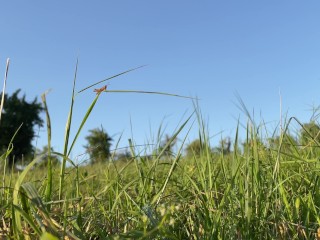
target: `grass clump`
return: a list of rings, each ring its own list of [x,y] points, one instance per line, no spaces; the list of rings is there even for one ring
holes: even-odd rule
[[[292,121],[300,122],[294,118],[290,119],[277,141],[267,144],[268,137],[261,136],[262,129],[249,122],[246,128],[247,132],[244,144],[240,143],[237,130],[234,140],[232,151],[212,151],[204,121],[198,108],[172,135],[160,150],[149,156],[138,152],[132,140],[127,141],[131,151],[124,161],[112,161],[84,166],[75,165],[69,156],[80,132],[102,92],[113,92],[108,90],[98,92],[86,113],[74,139],[69,141],[73,107],[75,99],[75,80],[67,125],[63,153],[50,152],[51,132],[50,117],[44,94],[42,99],[46,110],[48,135],[48,163],[46,169],[34,167],[42,156],[37,157],[20,173],[9,171],[4,167],[0,200],[0,239],[320,239],[319,232],[320,218],[318,214],[320,205],[319,174],[320,167],[318,157],[314,153],[318,143],[313,140],[312,145],[297,146],[287,132]],[[194,117],[199,121],[199,138],[186,154],[182,154],[187,136],[181,136],[181,131],[187,127],[187,123]],[[183,140],[176,154],[168,154],[168,149],[178,136]],[[60,156],[63,160],[61,166],[51,164],[51,156]],[[6,157],[10,152],[10,148],[1,158],[2,163],[6,163]],[[65,164],[70,162],[70,168]]]

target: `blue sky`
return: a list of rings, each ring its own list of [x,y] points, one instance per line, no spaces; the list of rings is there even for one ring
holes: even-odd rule
[[[254,111],[259,122],[260,116],[274,129],[279,121],[279,90],[281,91],[283,112],[289,116],[295,116],[303,122],[308,122],[312,114],[311,107],[319,105],[320,59],[320,1],[314,1],[184,1],[70,1],[6,1],[1,3],[0,28],[0,68],[4,74],[6,58],[10,58],[11,62],[7,88],[8,94],[20,87],[30,101],[48,89],[52,89],[47,99],[52,121],[53,134],[52,138],[54,150],[63,151],[64,130],[68,112],[76,59],[80,58],[76,88],[79,90],[91,84],[128,69],[147,64],[145,67],[110,81],[109,90],[139,90],[167,92],[190,96],[199,96],[202,113],[208,124],[213,143],[217,143],[222,136],[234,136],[238,117],[244,125],[248,118],[235,106],[238,102],[235,93],[240,95],[250,112]],[[192,100],[152,95],[122,94],[109,93],[101,96],[76,145],[73,156],[83,153],[84,138],[90,129],[103,126],[116,140],[123,131],[121,146],[127,145],[127,139],[133,137],[136,144],[143,144],[151,141],[163,121],[164,133],[172,134],[182,119],[186,119],[193,111]],[[73,135],[95,95],[91,89],[76,96],[73,129]],[[37,141],[39,147],[46,144],[46,129],[42,128]],[[196,123],[189,135],[190,141],[198,136]]]

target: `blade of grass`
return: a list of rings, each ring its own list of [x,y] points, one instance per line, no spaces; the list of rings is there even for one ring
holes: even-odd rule
[[[13,205],[14,212],[18,212],[27,222],[31,228],[35,231],[35,233],[39,236],[41,235],[41,231],[33,221],[30,215],[27,213],[20,207],[16,205]],[[16,236],[19,236],[18,232],[17,234],[16,232]]]
[[[158,162],[163,155],[166,151],[168,147],[169,147],[179,134],[184,128],[189,121],[193,115],[194,114],[193,112],[190,116],[180,127],[170,139],[158,155],[156,159],[152,165],[147,175],[148,177],[152,171],[153,171],[154,167]]]
[[[84,125],[92,111],[101,93],[98,93],[95,98],[91,104],[84,117],[79,127],[75,137],[74,138],[74,139],[69,149],[67,156],[69,156],[78,137]]]
[[[32,214],[36,215],[35,216],[35,218],[40,226],[43,232],[47,229],[49,228],[50,232],[58,234],[58,232],[56,228],[53,223],[49,213],[38,192],[34,185],[30,182],[28,182],[21,185],[21,189],[22,189],[24,194],[21,194],[21,199],[22,201],[24,195],[25,196],[30,200],[30,203],[28,208],[33,207],[31,208],[38,210]]]
[[[239,107],[239,105],[235,103],[236,107],[246,115],[250,121],[251,124],[255,126],[256,126],[256,125],[253,118],[252,117],[247,108],[244,102],[240,96],[239,93],[236,92],[235,95],[240,105]]]
[[[60,239],[47,232],[46,232],[44,233],[43,233],[40,239],[41,240],[58,240]]]
[[[14,206],[18,206],[19,204],[19,194],[21,185],[24,179],[27,174],[32,168],[44,155],[44,153],[36,158],[25,167],[21,174],[16,181],[13,192],[13,195],[12,202]],[[14,223],[13,229],[16,235],[20,235],[18,234],[22,232],[21,218],[21,215],[19,211],[14,211],[14,208],[13,211],[14,219],[15,225]]]
[[[78,93],[80,93],[92,87],[108,80],[110,80],[119,76],[130,72],[146,66],[147,65],[144,65],[131,69],[128,70],[115,75],[100,81],[93,84],[79,91]]]
[[[48,146],[47,159],[48,157],[47,176],[47,183],[45,193],[45,201],[47,201],[51,200],[52,190],[52,170],[51,151],[51,122],[49,113],[46,101],[46,96],[48,92],[49,91],[46,92],[41,95],[42,99],[46,115],[47,129]]]
[[[4,100],[6,85],[8,75],[10,60],[8,57],[6,65],[6,69],[5,74],[3,87],[1,100],[0,109],[0,124],[1,122],[1,117],[4,104]]]
[[[73,167],[76,167],[76,165],[69,157],[65,157],[65,155],[58,152],[53,151],[53,152],[50,153],[53,155],[54,155],[58,156],[62,158],[65,158],[66,161],[70,163]]]
[[[191,127],[190,127],[181,145],[181,146],[178,151],[177,155],[174,160],[169,171],[167,176],[162,186],[160,192],[155,196],[158,198],[156,204],[157,205],[159,204],[164,192],[169,181],[177,165],[179,160],[181,159],[181,155],[182,149],[189,133],[191,131]]]
[[[103,92],[114,93],[133,93],[148,94],[152,94],[163,95],[177,97],[191,99],[195,99],[199,100],[196,98],[180,95],[174,94],[162,92],[150,91],[133,90],[106,90]]]
[[[64,150],[63,154],[64,156],[62,160],[60,175],[59,190],[59,200],[63,199],[62,198],[63,188],[65,171],[66,163],[68,157],[67,152],[68,154],[68,145],[70,132],[72,119],[73,109],[75,93],[75,87],[77,75],[78,63],[78,59],[77,59],[74,77],[72,93],[71,102],[69,113],[66,125],[65,133],[64,146]]]
[[[7,160],[8,156],[9,156],[13,149],[13,141],[17,134],[21,128],[23,124],[22,122],[21,124],[16,131],[11,139],[9,145],[8,143],[8,147],[3,157],[4,162],[4,166],[3,183],[3,192],[5,188],[6,183],[5,185],[6,179]]]

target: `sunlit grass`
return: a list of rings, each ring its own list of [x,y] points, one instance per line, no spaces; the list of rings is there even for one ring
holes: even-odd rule
[[[279,144],[270,146],[265,143],[269,134],[263,134],[263,125],[255,126],[250,117],[246,129],[246,138],[243,146],[238,139],[238,129],[234,137],[232,153],[213,153],[206,124],[203,120],[199,106],[195,103],[195,112],[180,125],[163,148],[149,156],[136,147],[133,140],[127,141],[131,156],[125,161],[113,161],[113,154],[109,162],[83,166],[77,165],[69,156],[79,133],[89,117],[98,100],[103,94],[117,91],[109,90],[93,95],[93,101],[89,108],[83,111],[84,116],[75,136],[71,141],[69,134],[72,123],[73,104],[76,99],[75,89],[76,73],[72,92],[69,117],[67,122],[63,153],[48,152],[47,156],[49,160],[46,168],[37,168],[37,157],[20,173],[5,168],[6,157],[11,147],[0,159],[2,165],[3,175],[0,194],[0,239],[188,239],[320,239],[318,235],[320,222],[319,211],[320,202],[319,159],[311,154],[312,148],[296,146],[288,137],[286,131],[293,121],[300,123],[294,117],[286,123],[279,138]],[[182,130],[188,128],[188,122],[195,120],[199,129],[200,150],[187,155],[183,152],[188,135],[182,135]],[[171,155],[165,154],[166,150],[178,135],[182,140],[176,153]],[[42,96],[47,118],[48,144],[50,150],[51,130],[50,117],[45,95]],[[54,155],[59,155],[63,160],[61,166],[52,165],[49,157]],[[139,93],[153,93],[167,95],[171,94],[141,91],[133,91]]]

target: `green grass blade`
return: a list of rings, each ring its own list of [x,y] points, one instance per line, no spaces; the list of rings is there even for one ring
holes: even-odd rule
[[[57,156],[58,156],[62,158],[65,158],[66,162],[68,162],[74,167],[76,167],[76,165],[69,157],[65,157],[65,155],[58,152],[53,151],[53,152],[50,153]]]
[[[69,156],[78,137],[84,125],[92,111],[101,93],[98,93],[95,98],[91,104],[84,117],[79,127],[75,137],[74,138],[74,139],[69,149],[67,156]]]
[[[46,232],[42,234],[40,240],[58,240],[60,239],[47,232]]]
[[[110,80],[119,76],[130,72],[146,66],[147,65],[144,65],[131,69],[128,70],[115,75],[105,79],[97,82],[79,91],[78,93],[80,93],[92,87],[108,80]]]
[[[189,133],[191,130],[191,128],[189,128],[189,129],[181,145],[181,146],[178,151],[177,155],[174,160],[171,166],[167,176],[161,188],[160,192],[156,195],[158,198],[156,204],[157,205],[159,204],[163,194],[172,175],[174,170],[175,169],[177,165],[179,160],[181,159],[181,155],[182,149]]]
[[[163,148],[152,165],[148,174],[149,175],[154,169],[154,167],[160,159],[164,154],[165,153],[167,149],[177,137],[184,128],[189,121],[193,115],[193,112],[190,116],[180,127],[174,134]]]
[[[14,211],[23,217],[27,222],[30,226],[35,232],[39,236],[41,235],[41,231],[34,222],[29,214],[25,212],[22,208],[16,205],[13,205],[13,207]],[[23,232],[21,231],[15,235],[20,235],[18,234]]]
[[[59,200],[63,199],[62,198],[62,196],[64,181],[65,170],[66,164],[66,160],[68,156],[67,154],[68,152],[68,145],[70,132],[72,119],[73,110],[75,93],[75,87],[77,75],[78,63],[78,59],[77,59],[74,77],[72,93],[71,102],[68,118],[66,125],[65,133],[64,146],[64,150],[63,154],[64,156],[62,160],[60,175],[59,190]]]
[[[29,164],[26,167],[22,172],[16,181],[13,192],[13,197],[12,199],[13,205],[18,206],[19,204],[19,194],[22,183],[27,174],[32,168],[44,155],[41,155],[36,158]],[[22,231],[21,218],[20,212],[18,211],[14,211],[15,224],[14,229],[16,232],[17,233]]]
[[[131,93],[148,94],[164,95],[169,96],[176,97],[190,99],[198,99],[196,98],[186,96],[180,95],[169,93],[153,91],[149,91],[133,90],[106,90],[103,92],[112,93]]]
[[[47,173],[47,183],[45,193],[45,201],[47,201],[51,200],[52,190],[52,170],[51,151],[51,122],[49,113],[46,101],[46,96],[48,92],[46,92],[41,95],[41,96],[45,111],[46,115],[47,129],[47,135],[48,145],[47,143],[48,149],[47,156],[48,160]]]
[[[30,201],[29,205],[33,208],[37,210],[37,214],[42,218],[38,217],[37,219],[38,223],[42,228],[44,232],[45,230],[44,223],[46,223],[46,229],[50,228],[50,232],[58,234],[56,227],[53,223],[49,213],[38,192],[34,185],[30,182],[26,183],[21,185],[21,187],[26,195]]]
[[[3,87],[1,100],[0,107],[0,124],[1,122],[1,116],[4,104],[4,98],[6,86],[7,79],[8,75],[10,60],[8,58],[7,60],[6,69],[5,74]]]
[[[6,170],[7,166],[6,165],[7,161],[6,161],[9,155],[12,151],[14,146],[13,145],[13,141],[17,134],[21,128],[23,124],[22,122],[16,131],[11,139],[9,145],[8,143],[8,147],[4,155],[0,156],[3,158],[0,160],[4,160],[5,164],[4,165],[3,182],[3,192],[5,188],[6,176]]]

